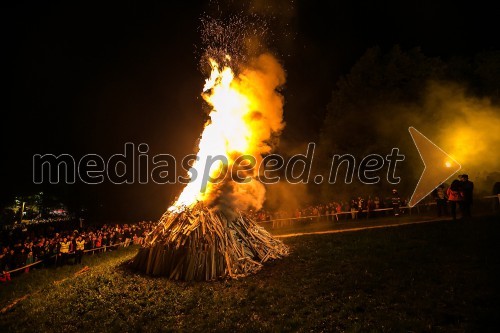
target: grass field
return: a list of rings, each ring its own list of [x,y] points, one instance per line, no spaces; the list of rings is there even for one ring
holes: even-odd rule
[[[266,265],[259,274],[244,279],[206,283],[191,283],[173,282],[163,278],[152,278],[131,272],[120,264],[133,257],[136,249],[130,248],[85,259],[91,270],[77,277],[71,274],[82,268],[73,266],[56,269],[40,270],[15,278],[10,285],[0,285],[1,307],[24,295],[31,294],[0,317],[0,332],[30,331],[186,331],[405,331],[495,331],[500,325],[500,307],[499,296],[500,266],[499,247],[500,225],[495,218],[484,218],[469,222],[442,222],[333,234],[293,237],[283,240],[293,249],[290,257]]]

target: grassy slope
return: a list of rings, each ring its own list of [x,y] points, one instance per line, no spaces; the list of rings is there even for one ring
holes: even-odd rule
[[[498,285],[500,266],[497,247],[500,228],[497,222],[483,221],[453,223],[447,222],[338,234],[306,236],[286,239],[293,252],[288,258],[269,264],[257,275],[236,281],[224,281],[212,283],[177,283],[161,278],[150,278],[132,273],[116,266],[134,254],[132,249],[104,256],[101,261],[90,262],[91,272],[56,285],[52,284],[47,270],[27,275],[2,291],[2,301],[20,295],[37,282],[42,291],[21,302],[11,312],[0,316],[0,331],[97,331],[178,330],[199,331],[214,330],[225,331],[237,329],[248,331],[318,330],[377,331],[438,331],[487,330],[500,325],[497,315],[500,310]],[[69,267],[67,272],[57,271],[62,276],[77,268]]]

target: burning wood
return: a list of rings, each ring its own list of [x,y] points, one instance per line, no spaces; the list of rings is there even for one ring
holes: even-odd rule
[[[134,259],[133,266],[151,275],[164,275],[176,280],[211,280],[228,277],[237,278],[257,272],[264,262],[287,255],[289,249],[280,241],[275,239],[266,231],[240,212],[251,208],[260,209],[265,199],[265,186],[257,180],[258,173],[256,168],[246,169],[244,181],[231,181],[230,177],[223,177],[221,182],[210,182],[209,179],[217,179],[223,170],[230,170],[240,156],[252,156],[255,165],[271,152],[276,138],[284,127],[283,118],[283,97],[278,90],[285,82],[285,72],[276,58],[267,53],[246,58],[241,55],[248,37],[243,31],[256,33],[259,29],[234,29],[244,21],[232,20],[226,29],[220,29],[222,22],[205,23],[207,41],[210,46],[204,59],[209,61],[211,72],[204,85],[202,96],[211,108],[208,120],[199,141],[197,156],[189,172],[190,181],[173,204],[161,218],[155,230],[147,236],[145,245]],[[225,156],[212,165],[212,157]],[[233,43],[230,49],[224,47],[228,42]],[[237,51],[233,56],[230,51]]]
[[[209,208],[200,203],[191,208],[186,208],[178,212],[167,211],[161,218],[159,224],[146,238],[146,244],[139,252],[133,262],[133,267],[148,274],[165,276],[177,280],[213,280],[226,277],[235,278],[242,277],[255,273],[261,269],[263,263],[271,259],[279,259],[288,254],[288,248],[281,241],[274,238],[263,228],[259,226],[246,215],[238,213],[234,219],[230,219],[223,213]]]

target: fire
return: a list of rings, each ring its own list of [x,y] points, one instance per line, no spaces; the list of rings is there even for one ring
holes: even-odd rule
[[[275,59],[271,55],[265,54],[256,59],[237,76],[229,66],[222,67],[214,60],[210,60],[212,71],[204,86],[202,96],[207,103],[212,107],[208,120],[201,136],[197,158],[189,172],[191,181],[184,189],[169,211],[178,211],[185,207],[191,207],[201,201],[210,203],[217,197],[216,184],[208,183],[203,192],[202,187],[203,173],[205,169],[208,157],[225,156],[229,164],[225,165],[219,161],[211,166],[209,173],[211,178],[216,178],[223,172],[224,166],[230,168],[236,157],[243,155],[250,155],[260,161],[262,154],[269,153],[272,147],[268,142],[274,134],[279,132],[283,128],[282,117],[283,98],[275,89],[284,83],[284,71]],[[240,195],[255,196],[256,187],[246,192],[239,189],[233,189]],[[263,195],[256,195],[260,198],[251,206],[259,206],[258,201],[263,201]],[[257,187],[258,191],[264,191],[263,187]],[[198,177],[192,178],[195,170]]]

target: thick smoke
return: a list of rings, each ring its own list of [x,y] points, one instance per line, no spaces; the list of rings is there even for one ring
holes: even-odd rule
[[[442,84],[431,83],[427,95],[425,108],[440,115],[442,126],[435,129],[438,133],[436,143],[443,148],[462,165],[462,171],[466,173],[480,185],[486,192],[491,190],[493,184],[489,184],[488,178],[493,175],[500,176],[500,161],[497,154],[500,143],[500,106],[492,104],[489,98],[479,98],[472,96],[468,96],[464,88],[454,84]]]
[[[462,87],[455,85],[446,85],[433,83],[429,86],[426,106],[430,111],[439,113],[444,125],[438,140],[449,148],[451,154],[462,162],[466,167],[479,171],[500,170],[500,161],[496,155],[496,149],[500,144],[500,107],[492,105],[490,100],[486,98],[478,98],[466,95],[465,91]]]
[[[475,184],[475,194],[491,193],[493,185],[500,175],[500,165],[495,153],[499,143],[500,108],[498,98],[488,98],[488,94],[494,94],[496,84],[485,80],[475,71],[470,71],[469,66],[453,65],[440,59],[426,57],[419,48],[405,51],[396,46],[387,52],[374,48],[367,50],[347,75],[341,78],[333,92],[321,133],[321,139],[318,149],[319,172],[328,174],[332,155],[349,153],[359,158],[374,153],[386,155],[396,146],[406,159],[397,166],[396,174],[401,180],[396,186],[384,180],[369,186],[354,179],[353,183],[346,185],[340,182],[335,184],[321,184],[322,197],[338,199],[361,195],[371,195],[387,196],[395,186],[403,197],[408,198],[413,192],[424,168],[422,161],[407,129],[412,125],[457,160],[462,166],[460,173],[467,173]],[[492,65],[498,56],[492,55],[487,68],[496,68]]]
[[[266,196],[265,208],[275,211],[279,211],[292,212],[296,209],[312,203],[311,198],[308,194],[307,184],[293,184],[283,181],[276,184],[273,184],[267,187]]]
[[[378,130],[388,136],[396,128],[400,128],[405,131],[407,127],[414,126],[428,137],[437,145],[459,162],[462,166],[460,173],[467,173],[476,184],[477,193],[490,193],[494,182],[500,175],[500,161],[497,155],[497,150],[500,144],[500,106],[493,104],[489,98],[483,97],[477,97],[467,92],[465,87],[456,83],[440,81],[428,81],[420,102],[407,105],[394,105],[386,109],[393,109],[393,118],[389,121],[385,117],[383,122],[374,123]],[[422,169],[416,166],[413,170],[415,177],[419,176]],[[416,149],[411,144],[405,148],[406,152],[411,152]]]
[[[283,96],[276,90],[285,83],[285,72],[276,59],[271,54],[263,54],[251,60],[249,64],[241,69],[239,74],[233,81],[234,88],[239,91],[243,91],[252,103],[251,110],[246,117],[245,121],[252,130],[251,135],[248,139],[250,143],[249,149],[244,153],[255,157],[256,165],[248,176],[253,177],[257,176],[258,169],[263,155],[270,153],[278,136],[284,127],[283,118]],[[227,179],[218,186],[212,197],[213,202],[218,208],[227,211],[236,210],[260,209],[265,199],[265,188],[258,180],[254,179],[247,183],[239,183]]]

